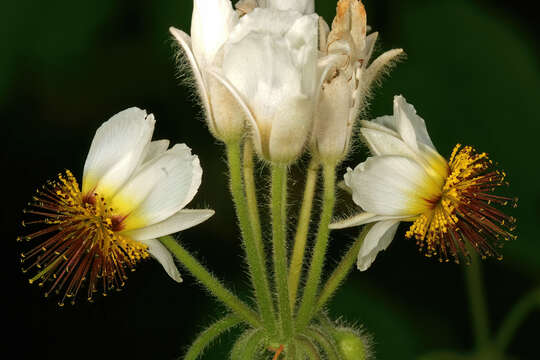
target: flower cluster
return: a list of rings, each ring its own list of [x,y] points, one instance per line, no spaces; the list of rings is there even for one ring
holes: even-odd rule
[[[129,271],[140,261],[154,256],[173,280],[182,281],[173,257],[232,312],[206,330],[188,351],[186,359],[196,359],[213,338],[241,323],[248,325],[231,351],[231,359],[256,359],[263,348],[290,359],[369,359],[371,340],[364,332],[329,320],[323,308],[355,263],[362,272],[370,267],[379,252],[388,248],[401,222],[412,222],[404,238],[414,239],[424,255],[444,261],[468,259],[474,250],[483,257],[501,257],[499,247],[512,238],[516,220],[499,209],[516,204],[517,200],[494,193],[507,182],[505,172],[495,169],[487,154],[477,152],[472,147],[457,145],[448,160],[440,155],[429,136],[425,122],[402,96],[395,96],[393,115],[360,122],[376,79],[404,53],[402,49],[389,50],[371,61],[378,33],[368,33],[366,10],[360,0],[339,0],[331,27],[316,13],[314,0],[240,0],[233,6],[230,0],[194,0],[191,36],[171,26],[170,31],[180,48],[179,53],[189,68],[210,132],[225,145],[230,175],[230,188],[241,233],[256,307],[246,304],[229,290],[170,235],[204,222],[215,213],[208,209],[185,209],[195,196],[203,178],[199,160],[184,143],[169,148],[169,140],[151,141],[156,120],[144,110],[132,107],[115,115],[98,128],[86,159],[81,187],[69,169],[39,189],[24,212],[30,217],[23,225],[41,227],[17,239],[42,242],[22,255],[23,271],[33,273],[29,283],[47,284],[45,294],[61,293],[61,306],[69,298],[74,302],[86,283],[88,301],[98,293],[123,287]],[[332,223],[336,198],[336,168],[349,155],[357,131],[372,155],[344,175],[344,184],[361,210],[356,216]],[[289,262],[288,167],[307,152],[311,157]],[[369,224],[349,249],[325,284],[321,284],[331,229],[336,229]],[[264,237],[259,210],[255,171],[254,152],[270,169],[269,213],[272,235]],[[310,258],[306,254],[318,177],[322,167],[322,200]],[[271,262],[266,251],[272,247]]]
[[[226,143],[236,141],[244,134],[244,126],[249,129],[251,141],[261,158],[276,163],[289,163],[300,157],[309,142],[315,156],[326,162],[338,163],[345,157],[350,147],[352,130],[361,110],[370,86],[383,69],[402,53],[401,49],[391,50],[369,63],[378,33],[367,35],[366,13],[360,0],[339,0],[338,13],[330,29],[324,20],[314,13],[314,1],[240,1],[235,12],[230,0],[195,1],[194,7],[190,37],[176,28],[170,29],[189,62],[204,109],[209,128],[216,137]]]

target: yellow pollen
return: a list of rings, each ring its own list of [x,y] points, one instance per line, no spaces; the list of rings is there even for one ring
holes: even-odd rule
[[[103,294],[112,289],[119,289],[124,285],[127,274],[140,261],[149,257],[147,246],[121,234],[121,222],[124,218],[115,213],[114,209],[107,205],[107,200],[96,193],[83,195],[75,178],[71,172],[67,171],[58,175],[58,181],[49,181],[37,192],[25,213],[35,216],[37,220],[25,221],[24,225],[39,224],[47,226],[28,235],[17,238],[29,241],[38,238],[42,238],[41,243],[28,252],[21,254],[21,262],[30,264],[23,269],[23,273],[38,268],[36,275],[30,279],[30,284],[39,281],[40,286],[48,282],[50,286],[45,295],[63,292],[63,296],[59,303],[62,307],[66,298],[71,298],[72,304],[84,282],[88,282],[87,298],[91,301],[100,287]]]
[[[499,257],[496,247],[500,247],[502,242],[516,238],[512,233],[515,223],[515,219],[498,210],[494,205],[505,206],[509,204],[517,205],[517,200],[492,194],[499,187],[505,184],[506,173],[493,169],[492,162],[486,153],[478,153],[470,146],[462,147],[459,143],[454,149],[448,163],[450,170],[442,189],[441,198],[426,212],[418,216],[406,233],[407,238],[415,238],[420,250],[428,257],[438,255],[440,261],[449,261],[449,256],[459,263],[459,254],[468,258],[467,243],[471,245],[482,257],[493,256]]]

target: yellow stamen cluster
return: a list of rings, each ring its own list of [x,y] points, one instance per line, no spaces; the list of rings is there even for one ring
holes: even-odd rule
[[[441,191],[439,200],[431,203],[430,209],[426,212],[419,215],[406,233],[407,238],[415,238],[420,249],[429,257],[438,255],[441,261],[449,261],[449,255],[458,263],[460,254],[468,258],[468,244],[478,252],[482,257],[491,256],[500,257],[495,247],[501,247],[503,242],[516,238],[513,234],[515,219],[508,216],[493,206],[517,205],[517,200],[492,194],[499,187],[507,184],[505,180],[506,176],[504,172],[492,169],[493,165],[486,153],[478,153],[470,146],[463,147],[458,144],[453,150],[449,163],[449,172]]]
[[[73,302],[84,282],[88,281],[87,297],[90,302],[100,286],[104,296],[110,289],[119,289],[124,286],[128,270],[133,270],[135,265],[141,260],[149,257],[147,246],[121,234],[123,217],[108,206],[106,200],[96,193],[82,194],[75,178],[69,170],[59,175],[57,181],[50,181],[37,192],[25,213],[35,215],[37,219],[23,222],[23,226],[34,225],[48,225],[42,229],[16,239],[29,241],[39,237],[43,237],[41,244],[21,255],[21,263],[32,262],[22,271],[36,270],[37,274],[30,279],[30,284],[39,281],[40,286],[51,283],[45,294],[65,292],[59,303],[62,307],[66,298],[71,298]]]

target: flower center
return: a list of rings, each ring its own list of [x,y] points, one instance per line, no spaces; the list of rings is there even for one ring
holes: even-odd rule
[[[415,238],[420,249],[429,257],[438,255],[440,261],[449,261],[449,255],[458,263],[460,254],[469,259],[468,247],[472,246],[482,257],[495,256],[502,258],[496,249],[501,247],[504,242],[516,238],[513,234],[515,219],[505,214],[494,206],[518,205],[516,199],[491,194],[500,187],[507,184],[505,172],[493,169],[493,164],[486,153],[477,153],[474,148],[457,144],[453,151],[448,164],[450,170],[443,186],[440,199],[427,211],[417,218],[406,233],[407,238]]]
[[[63,305],[66,298],[72,298],[72,303],[84,282],[88,281],[87,297],[90,302],[100,286],[104,296],[110,289],[118,289],[124,286],[128,270],[132,270],[136,263],[149,256],[147,246],[121,234],[125,217],[115,214],[114,209],[108,206],[106,200],[97,193],[83,195],[76,180],[70,171],[58,175],[58,181],[50,181],[37,192],[25,213],[37,216],[37,220],[23,221],[23,226],[35,224],[48,225],[43,229],[17,239],[31,240],[43,236],[42,243],[31,250],[20,255],[23,263],[32,262],[22,271],[36,270],[37,274],[29,280],[31,284],[38,280],[41,287],[47,282],[51,284],[45,295],[47,296],[53,292],[65,292],[58,305]]]

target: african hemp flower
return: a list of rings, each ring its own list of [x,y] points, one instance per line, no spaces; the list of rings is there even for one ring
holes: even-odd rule
[[[320,34],[319,45],[322,56],[319,61],[319,66],[324,73],[324,79],[317,104],[311,147],[317,157],[326,162],[337,163],[343,159],[348,153],[354,126],[363,108],[370,88],[378,76],[396,60],[403,53],[403,49],[394,49],[386,52],[370,63],[378,33],[367,34],[367,22],[365,8],[360,0],[340,0],[337,5],[336,17],[333,22],[331,32],[324,19],[320,19]]]
[[[346,220],[330,225],[335,229],[371,223],[375,223],[366,236],[359,252],[357,266],[362,271],[368,269],[379,251],[386,249],[392,240],[401,221],[413,222],[405,236],[415,239],[420,251],[429,257],[438,256],[441,261],[447,261],[451,258],[458,263],[460,256],[469,257],[469,246],[483,257],[492,256],[500,257],[497,249],[506,241],[515,238],[513,234],[515,219],[501,212],[496,206],[516,205],[518,200],[493,194],[499,187],[506,185],[504,172],[494,169],[491,161],[486,153],[479,153],[469,146],[456,145],[448,162],[437,152],[429,136],[423,119],[417,115],[413,106],[407,103],[403,97],[397,96],[394,100],[394,116],[384,116],[371,121],[363,121],[361,133],[373,156],[353,169],[348,169],[344,182],[352,191],[353,201],[365,211]]]
[[[57,181],[50,181],[37,191],[25,212],[36,217],[23,222],[23,226],[41,226],[42,228],[17,240],[40,241],[38,246],[22,254],[23,272],[35,272],[29,283],[49,284],[46,296],[52,293],[64,293],[59,305],[64,305],[65,298],[75,298],[86,281],[87,297],[90,302],[100,287],[105,295],[109,290],[123,287],[129,271],[133,270],[137,263],[151,256],[158,260],[171,278],[178,282],[182,280],[170,253],[156,238],[177,232],[199,224],[213,215],[213,210],[190,210],[184,208],[194,197],[201,183],[202,171],[198,159],[185,144],[177,144],[168,150],[169,140],[151,141],[155,121],[153,116],[138,108],[130,108],[119,113],[101,125],[94,137],[84,167],[82,190],[70,171],[59,174]]]

